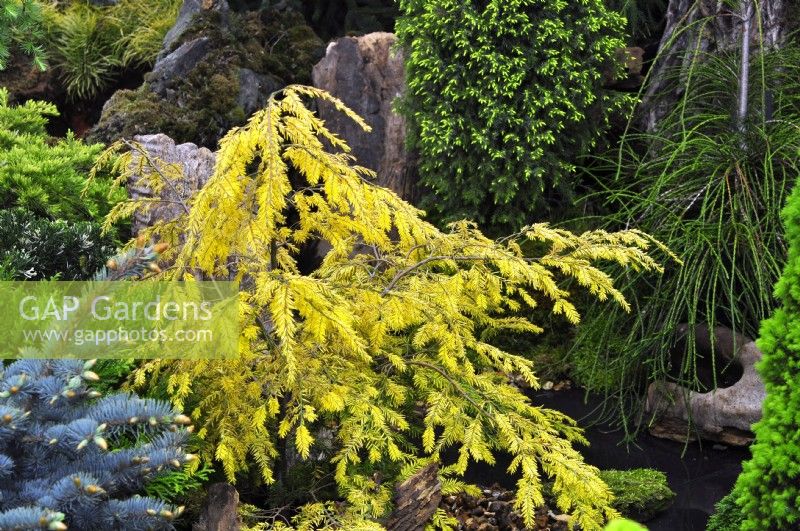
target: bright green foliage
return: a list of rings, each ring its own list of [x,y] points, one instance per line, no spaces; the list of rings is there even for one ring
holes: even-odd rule
[[[92,96],[108,85],[121,65],[118,54],[112,51],[118,35],[114,27],[114,21],[101,15],[101,8],[82,2],[76,2],[71,4],[63,14],[54,10],[56,27],[51,29],[53,47],[56,51],[55,62],[68,94],[78,98],[84,98]]]
[[[641,521],[646,521],[669,506],[675,497],[675,493],[669,488],[666,475],[660,471],[652,469],[633,469],[631,470],[604,470],[600,472],[601,479],[607,484],[614,494],[613,507],[623,515]]]
[[[97,179],[90,183],[86,180],[86,174],[102,149],[102,145],[87,145],[70,134],[64,139],[52,141],[46,132],[45,127],[48,117],[59,115],[54,105],[43,102],[29,101],[19,106],[8,105],[8,92],[0,87],[0,176],[0,208],[22,207],[40,216],[71,221],[85,221],[98,220],[106,214],[114,203],[124,197],[124,193],[117,191],[109,198],[110,184],[107,179]]]
[[[161,275],[171,279],[236,278],[242,282],[240,356],[237,360],[149,361],[135,373],[134,384],[166,382],[175,404],[191,406],[206,445],[205,457],[218,459],[230,481],[252,464],[267,484],[274,481],[273,466],[282,438],[302,459],[320,455],[334,463],[336,484],[348,504],[346,529],[387,514],[394,483],[453,450],[457,457],[440,468],[446,493],[464,488],[458,479],[472,460],[494,463],[496,450],[513,455],[509,471],[519,477],[516,506],[528,523],[533,521],[535,508],[543,504],[542,487],[545,477],[553,478],[557,506],[585,530],[598,529],[613,512],[610,492],[571,444],[585,441],[572,420],[560,413],[534,406],[508,378],[516,373],[534,387],[538,384],[529,360],[496,347],[492,340],[498,336],[541,332],[541,328],[515,312],[539,306],[576,324],[580,316],[557,279],[565,276],[600,300],[612,299],[625,308],[625,299],[595,263],[607,260],[633,269],[660,270],[646,251],[657,242],[636,231],[571,233],[538,223],[497,242],[487,238],[469,222],[459,222],[443,232],[421,219],[421,212],[372,181],[373,172],[353,165],[346,146],[303,103],[301,97],[325,98],[366,129],[363,120],[323,91],[295,85],[271,95],[266,108],[221,140],[214,173],[204,187],[185,205],[187,214],[142,233],[171,245],[173,265]],[[153,161],[137,146],[117,159],[120,181],[142,174],[142,184],[162,187],[182,176],[178,167]],[[330,250],[313,273],[302,273],[298,257],[306,244],[328,241]],[[132,202],[116,207],[108,221],[153,204]],[[537,241],[543,251],[535,257],[524,256],[520,244]],[[333,426],[332,441],[317,441],[320,428]],[[314,504],[306,510],[326,512],[326,504]]]
[[[708,520],[706,531],[740,531],[743,518],[742,512],[736,502],[736,492],[734,490],[721,499],[715,506],[715,511]]]
[[[434,196],[425,206],[446,221],[475,217],[479,223],[516,230],[538,213],[541,220],[545,194],[557,188],[569,193],[574,160],[595,143],[598,132],[603,130],[614,103],[611,95],[601,89],[603,70],[616,72],[615,55],[623,46],[624,18],[606,8],[601,0],[570,2],[562,0],[490,0],[481,2],[456,0],[401,0],[396,32],[406,52],[407,94],[401,107],[411,122],[410,142],[420,150],[420,180]]]
[[[69,96],[81,99],[92,97],[107,87],[122,70],[129,67],[148,66],[153,63],[160,49],[164,36],[174,22],[181,2],[177,0],[121,0],[113,5],[105,6],[96,6],[81,0],[75,0],[67,3],[65,8],[50,6],[47,11],[48,39],[55,65],[60,73]]]
[[[647,528],[638,523],[631,520],[625,519],[615,519],[608,524],[604,529],[604,531],[647,531]]]
[[[171,503],[175,503],[184,499],[189,495],[196,495],[208,482],[210,477],[214,470],[206,464],[198,467],[197,461],[185,465],[181,470],[172,470],[156,477],[145,486],[145,495]]]
[[[37,0],[0,0],[0,71],[5,69],[13,47],[18,47],[27,55],[31,57],[35,65],[41,70],[45,69],[44,49],[42,45],[44,34],[42,27],[42,15],[40,6]]]
[[[756,438],[751,448],[752,458],[745,463],[734,490],[734,496],[742,514],[741,530],[793,529],[800,525],[800,433],[798,427],[798,413],[800,409],[800,282],[800,186],[795,186],[782,212],[785,229],[785,237],[789,247],[787,261],[782,274],[775,287],[775,296],[780,304],[771,317],[763,322],[757,344],[764,355],[757,368],[765,384],[767,393],[763,406],[763,417],[753,428]]]

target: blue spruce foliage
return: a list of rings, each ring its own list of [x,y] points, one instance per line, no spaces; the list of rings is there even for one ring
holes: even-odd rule
[[[63,529],[94,530],[114,529],[135,531],[173,529],[173,521],[183,510],[156,499],[137,495],[149,480],[162,473],[179,468],[196,457],[184,452],[190,419],[173,409],[168,403],[124,393],[103,397],[89,385],[99,377],[91,371],[94,361],[24,359],[8,364],[0,374],[0,530]]]

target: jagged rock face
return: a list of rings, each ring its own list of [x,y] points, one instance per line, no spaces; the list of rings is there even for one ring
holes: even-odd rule
[[[320,103],[319,114],[326,121],[326,126],[346,141],[350,146],[358,164],[377,171],[379,184],[392,189],[405,199],[413,200],[415,196],[415,167],[413,155],[405,149],[406,124],[405,119],[393,110],[393,101],[403,93],[405,87],[403,57],[399,50],[394,50],[396,38],[393,33],[377,32],[358,37],[343,37],[329,44],[324,58],[314,66],[312,76],[314,86],[324,89],[341,100],[365,119],[372,128],[372,132],[367,133],[328,103]]]
[[[194,20],[195,16],[203,11],[213,11],[224,14],[229,11],[228,3],[224,0],[184,0],[175,22],[165,36],[163,42],[162,49],[157,57],[158,62],[175,49],[175,45],[181,38],[191,27]]]
[[[672,383],[658,382],[651,384],[648,390],[647,408],[649,412],[656,414],[658,420],[650,428],[652,435],[682,442],[697,437],[730,445],[741,446],[753,442],[752,426],[761,419],[763,402],[766,396],[765,385],[754,367],[763,355],[753,341],[733,332],[728,328],[720,326],[714,329],[714,348],[725,359],[741,364],[743,370],[742,377],[732,386],[713,390],[705,393],[694,392]],[[700,326],[695,330],[698,350],[705,354],[709,354],[711,347],[706,327]]]
[[[165,202],[158,203],[146,213],[137,212],[132,222],[132,233],[136,234],[141,230],[159,221],[170,221],[185,212],[181,204],[194,195],[208,181],[214,170],[215,154],[205,148],[189,143],[176,145],[175,141],[163,134],[135,136],[134,140],[142,145],[152,159],[157,159],[168,164],[178,164],[182,168],[184,179],[174,188],[164,187],[159,197]],[[131,199],[148,198],[155,197],[151,189],[141,186],[136,179],[128,183],[128,192]],[[131,164],[138,167],[138,158],[135,157]]]
[[[187,75],[201,62],[206,58],[211,51],[211,41],[206,37],[199,37],[183,44],[174,51],[162,59],[156,62],[149,76],[149,85],[151,90],[162,97],[166,96],[168,87],[174,84]]]
[[[88,135],[89,140],[109,143],[123,137],[129,138],[137,134],[165,133],[179,142],[190,142],[213,149],[224,134],[233,127],[243,125],[249,115],[262,107],[271,93],[291,83],[309,83],[312,65],[322,56],[323,45],[299,13],[291,10],[236,13],[229,10],[225,0],[185,0],[176,23],[168,33],[153,70],[145,76],[145,84],[138,89],[117,91],[104,105],[101,119]]]

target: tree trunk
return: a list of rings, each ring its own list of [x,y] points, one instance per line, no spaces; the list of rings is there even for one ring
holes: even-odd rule
[[[434,463],[427,466],[396,487],[394,499],[395,509],[386,522],[385,526],[388,531],[417,531],[423,529],[430,520],[442,500],[441,484],[438,478],[438,466]]]
[[[665,29],[659,45],[659,52],[649,76],[649,81],[640,106],[638,120],[641,129],[652,133],[660,121],[675,105],[680,98],[685,71],[698,54],[740,48],[744,31],[744,18],[738,9],[732,10],[721,0],[670,0],[667,10]],[[762,33],[760,38],[758,20],[753,20],[749,43],[768,48],[780,47],[785,41],[789,30],[789,0],[753,0],[755,14],[760,15],[760,29]]]

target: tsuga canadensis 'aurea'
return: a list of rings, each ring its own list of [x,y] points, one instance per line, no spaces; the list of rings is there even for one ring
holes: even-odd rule
[[[341,528],[372,525],[390,510],[393,485],[446,453],[456,457],[440,466],[444,493],[467,488],[459,479],[471,461],[495,462],[495,451],[511,453],[509,472],[518,476],[516,507],[530,524],[536,508],[544,503],[542,488],[546,477],[551,478],[558,508],[573,515],[571,521],[585,530],[598,529],[613,515],[610,491],[572,445],[586,442],[573,420],[558,412],[534,406],[510,379],[516,374],[534,388],[538,386],[530,360],[493,345],[497,335],[538,333],[543,329],[518,314],[518,310],[542,306],[576,324],[580,316],[558,278],[569,278],[595,296],[628,307],[624,297],[595,263],[606,260],[636,269],[661,270],[648,251],[659,244],[635,230],[613,233],[592,231],[577,235],[541,223],[494,242],[467,221],[457,222],[444,232],[423,219],[423,213],[388,190],[373,184],[373,172],[355,165],[348,148],[304,103],[303,98],[325,99],[367,130],[366,124],[340,101],[315,88],[293,85],[275,93],[244,127],[233,129],[221,140],[214,171],[206,185],[183,205],[185,216],[146,229],[144,237],[169,243],[171,265],[159,277],[169,279],[240,279],[242,288],[240,354],[237,360],[148,361],[134,375],[134,385],[163,381],[176,406],[194,404],[193,416],[208,447],[203,457],[220,461],[229,479],[253,466],[267,483],[274,481],[273,465],[279,452],[278,439],[285,439],[302,458],[329,459],[335,466],[335,478],[348,510],[339,516]],[[181,179],[180,168],[153,159],[140,145],[128,142],[112,146],[106,159],[115,160],[119,183],[141,175],[140,185],[162,188]],[[318,240],[331,246],[313,273],[300,271],[300,249]],[[118,204],[108,221],[151,207],[152,201]],[[327,451],[317,438],[321,425],[334,426],[334,442]],[[545,251],[535,256],[525,255],[520,244],[535,241]]]

